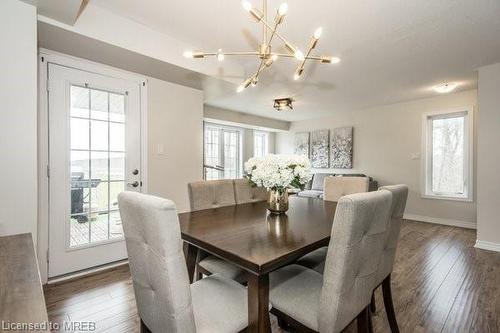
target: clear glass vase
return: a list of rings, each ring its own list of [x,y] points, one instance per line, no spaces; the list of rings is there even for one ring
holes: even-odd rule
[[[289,208],[289,204],[288,193],[286,190],[282,192],[271,190],[268,191],[267,207],[269,211],[273,214],[282,214],[286,212]]]

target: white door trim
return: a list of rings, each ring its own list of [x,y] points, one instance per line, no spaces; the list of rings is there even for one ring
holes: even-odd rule
[[[147,173],[148,169],[147,162],[148,151],[147,114],[148,82],[147,77],[83,59],[63,54],[53,51],[45,49],[39,49],[38,61],[39,67],[38,124],[38,229],[37,249],[38,259],[42,283],[47,283],[48,269],[49,229],[49,192],[48,171],[49,151],[48,140],[49,136],[48,129],[48,100],[47,96],[48,88],[47,84],[48,76],[48,64],[51,63],[108,76],[137,82],[140,84],[141,132],[141,171],[143,184],[142,189],[142,193],[147,193],[148,178]]]

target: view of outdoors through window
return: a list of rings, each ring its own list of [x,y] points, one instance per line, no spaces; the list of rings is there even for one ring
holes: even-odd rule
[[[465,123],[465,116],[462,114],[457,116],[432,119],[432,193],[449,194],[454,195],[459,194],[463,194],[465,189],[464,168],[465,147],[464,143]]]
[[[235,127],[235,129],[206,124],[204,131],[204,147],[205,163],[204,167],[206,180],[225,179],[231,179],[241,177],[241,162],[240,158],[241,146],[241,131]]]
[[[123,233],[117,203],[117,195],[124,190],[125,184],[125,95],[76,86],[71,86],[71,117],[70,121],[71,143],[71,163],[70,168],[71,186],[70,247],[78,246],[123,237]]]
[[[254,131],[254,157],[262,157],[268,154],[268,148],[269,134],[266,132]]]

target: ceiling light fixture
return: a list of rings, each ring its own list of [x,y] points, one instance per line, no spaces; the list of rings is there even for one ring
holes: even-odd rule
[[[307,60],[316,61],[323,63],[337,63],[341,60],[336,57],[311,55],[312,50],[316,47],[323,31],[321,27],[317,28],[313,34],[307,52],[303,52],[293,44],[286,39],[277,31],[279,25],[283,23],[286,14],[288,10],[288,3],[283,3],[279,6],[272,24],[268,22],[267,0],[262,0],[262,11],[253,7],[249,1],[243,0],[242,6],[258,23],[262,24],[262,40],[257,51],[229,52],[223,52],[221,48],[216,52],[186,51],[183,55],[188,58],[200,59],[210,56],[215,56],[218,61],[223,61],[226,56],[256,56],[260,58],[260,62],[256,72],[238,86],[237,92],[241,92],[250,85],[255,86],[258,81],[260,73],[266,68],[270,67],[279,57],[285,57],[294,58],[300,62],[293,77],[298,81],[304,70],[304,66]],[[271,43],[276,36],[284,45],[288,53],[278,53],[272,52]]]
[[[446,82],[441,84],[440,84],[433,87],[432,88],[435,92],[440,93],[442,94],[451,92],[452,91],[456,88],[457,88],[459,84],[458,83],[450,82],[451,83]]]
[[[292,106],[293,99],[291,98],[280,98],[274,100],[274,108],[278,111],[289,111],[293,110],[293,104]]]

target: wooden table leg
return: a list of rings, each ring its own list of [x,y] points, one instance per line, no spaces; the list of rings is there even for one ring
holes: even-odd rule
[[[184,242],[183,248],[186,261],[189,278],[190,283],[193,283],[195,270],[196,266],[196,261],[198,250],[198,248],[190,243]]]
[[[248,332],[253,333],[270,333],[271,329],[269,313],[269,275],[267,274],[258,276],[253,274],[248,274],[248,319],[249,321]]]

